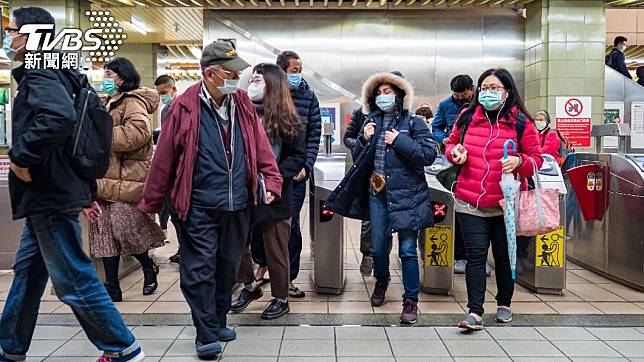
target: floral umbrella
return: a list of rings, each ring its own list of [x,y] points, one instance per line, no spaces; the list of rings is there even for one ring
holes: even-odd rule
[[[516,237],[516,222],[518,210],[518,197],[521,183],[516,179],[512,173],[503,173],[500,184],[504,197],[505,204],[504,213],[504,217],[506,229],[506,234],[508,245],[508,250],[513,281],[516,278],[516,252],[517,248]],[[508,146],[512,145],[513,150],[516,154],[516,144],[513,140],[509,139],[504,142],[504,158],[508,158]]]

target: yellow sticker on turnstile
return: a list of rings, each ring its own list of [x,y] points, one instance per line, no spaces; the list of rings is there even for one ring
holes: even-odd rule
[[[434,267],[451,267],[452,263],[451,251],[453,238],[452,235],[452,227],[448,225],[436,225],[433,227],[425,229],[425,264]]]
[[[564,239],[563,226],[558,226],[560,227],[556,230],[546,234],[536,236],[536,253],[535,251],[536,259],[535,264],[537,267],[552,268],[562,268],[564,264]]]

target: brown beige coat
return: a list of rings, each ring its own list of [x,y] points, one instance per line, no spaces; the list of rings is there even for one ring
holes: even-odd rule
[[[118,94],[108,99],[107,108],[114,121],[112,151],[110,166],[104,178],[98,181],[98,198],[102,200],[129,203],[138,203],[142,198],[144,185],[148,172],[153,153],[152,125],[150,116],[159,106],[159,94],[154,90],[142,87],[135,90]]]

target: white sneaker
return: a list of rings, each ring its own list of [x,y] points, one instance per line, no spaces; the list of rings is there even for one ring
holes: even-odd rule
[[[454,273],[457,274],[465,274],[467,260],[455,260],[454,267]]]

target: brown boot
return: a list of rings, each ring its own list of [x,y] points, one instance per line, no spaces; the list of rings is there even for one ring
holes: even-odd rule
[[[376,281],[375,287],[371,297],[371,305],[375,307],[381,307],[385,302],[386,291],[388,287],[389,282],[389,278],[385,279],[380,279]]]

